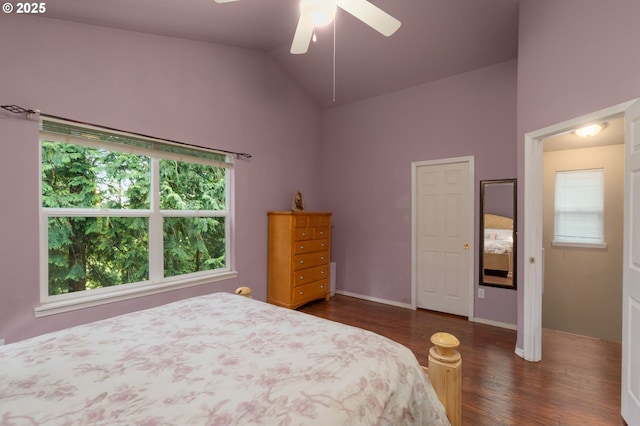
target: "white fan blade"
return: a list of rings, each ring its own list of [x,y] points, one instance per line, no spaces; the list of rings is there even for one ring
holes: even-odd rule
[[[217,3],[223,3],[234,2],[238,0],[213,0]]]
[[[302,16],[301,16],[298,23],[291,47],[290,53],[295,54],[303,54],[307,52],[310,43],[313,35],[314,28],[310,24],[306,22]]]
[[[360,20],[385,36],[389,36],[398,30],[401,25],[401,22],[366,0],[338,0],[337,5]]]

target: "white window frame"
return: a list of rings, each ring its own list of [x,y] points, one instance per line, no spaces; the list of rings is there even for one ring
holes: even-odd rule
[[[606,248],[604,223],[605,189],[605,172],[604,168],[596,168],[592,169],[581,169],[557,171],[556,173],[554,185],[554,228],[552,246],[578,247],[591,248]],[[557,180],[560,173],[566,174],[588,172],[593,172],[595,171],[599,172],[601,177],[601,195],[602,195],[600,216],[602,235],[600,240],[589,241],[580,239],[562,238],[558,238],[558,217],[557,194],[558,184]]]
[[[40,131],[39,146],[39,255],[40,277],[40,305],[34,308],[35,317],[40,317],[159,293],[194,286],[235,278],[238,274],[233,268],[234,261],[232,248],[233,210],[233,167],[226,167],[226,210],[220,211],[180,210],[161,210],[159,198],[159,160],[174,160],[209,165],[216,165],[208,160],[164,152],[160,155],[158,151],[65,135],[61,135]],[[57,216],[98,217],[149,217],[149,279],[146,281],[57,295],[49,295],[48,280],[48,218]],[[46,140],[143,155],[151,157],[151,205],[149,209],[132,209],[128,210],[110,209],[66,208],[42,208],[42,133],[46,133]],[[163,217],[225,217],[225,243],[226,267],[165,278],[163,272]],[[170,144],[167,142],[150,139],[153,143]],[[109,133],[117,133],[110,130],[103,130]],[[68,123],[78,127],[83,127],[73,123]],[[137,139],[143,139],[138,136],[133,136]]]

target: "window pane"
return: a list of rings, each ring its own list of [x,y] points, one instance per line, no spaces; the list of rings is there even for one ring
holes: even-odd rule
[[[40,142],[41,192],[40,212],[44,226],[40,228],[40,239],[46,243],[47,268],[42,297],[43,303],[64,300],[75,300],[81,304],[89,300],[104,300],[139,291],[182,284],[184,279],[199,283],[206,277],[228,273],[229,254],[226,250],[230,233],[228,216],[227,181],[233,162],[224,154],[168,141],[55,120],[41,122]],[[159,247],[150,250],[150,242],[157,242]],[[77,297],[88,290],[86,299]],[[173,277],[184,276],[179,282]]]
[[[561,241],[572,240],[584,240],[584,242],[598,242],[602,240],[603,231],[602,230],[602,219],[600,214],[596,213],[583,213],[573,212],[565,213],[559,212],[556,216],[556,220],[559,225],[556,234],[556,239]]]
[[[43,207],[56,208],[77,208],[148,209],[150,205],[150,159],[144,156],[86,147],[78,145],[42,141],[42,199]]]
[[[164,276],[169,277],[201,271],[223,268],[226,266],[225,245],[225,218],[199,217],[171,217],[164,219]]]
[[[48,221],[49,282],[49,295],[53,295],[113,286],[147,280],[149,259],[148,252],[148,219],[136,217],[51,217]]]
[[[177,161],[161,160],[160,165],[160,189],[161,193],[160,208],[164,210],[213,210],[222,211],[226,210],[226,172],[223,168]]]
[[[554,240],[560,242],[589,243],[600,243],[604,241],[603,229],[604,173],[603,169],[564,171],[556,173],[555,204],[555,221]]]

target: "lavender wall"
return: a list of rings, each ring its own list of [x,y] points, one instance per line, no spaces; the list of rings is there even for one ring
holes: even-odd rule
[[[254,159],[238,161],[235,171],[236,195],[235,244],[237,279],[36,319],[32,309],[39,304],[38,247],[38,124],[0,113],[0,140],[3,152],[0,156],[0,197],[2,201],[0,225],[0,337],[9,342],[61,328],[212,291],[231,291],[239,285],[252,285],[255,298],[266,299],[267,210],[289,209],[294,192],[301,189],[310,210],[318,207],[319,165],[317,161],[321,114],[317,106],[263,54],[254,51],[34,17],[3,15],[0,27],[0,103],[39,109],[48,113],[200,145],[253,153]]]
[[[484,213],[507,217],[513,219],[514,217],[514,192],[517,190],[512,183],[489,183],[485,185],[484,200],[479,201],[483,203]]]
[[[0,337],[8,341],[205,292],[233,289],[238,284],[252,284],[259,299],[266,296],[266,210],[288,208],[293,190],[302,189],[309,209],[334,211],[334,259],[338,264],[338,289],[407,304],[410,299],[410,166],[413,161],[475,155],[476,181],[519,176],[519,249],[522,254],[523,212],[524,133],[640,96],[640,54],[635,45],[640,36],[635,20],[640,14],[640,2],[628,0],[521,0],[519,62],[510,62],[328,111],[320,124],[318,109],[262,54],[252,51],[39,18],[5,15],[0,26],[0,102],[20,104],[56,114],[199,144],[252,152],[254,159],[236,165],[237,252],[239,279],[35,320],[32,308],[38,304],[37,201],[37,130],[31,123],[0,115],[0,137],[4,151],[0,159],[0,194],[3,200],[0,224]],[[476,316],[508,323],[514,323],[516,304],[514,291],[486,288],[486,299],[476,300]],[[518,324],[522,324],[522,273],[518,285]],[[476,214],[480,198],[476,184]],[[322,134],[322,150],[316,140]]]
[[[524,134],[542,128],[636,98],[640,96],[640,51],[637,46],[640,35],[640,26],[636,23],[640,12],[640,2],[631,0],[521,0],[520,11],[520,31],[518,73],[518,174],[521,179],[524,174]],[[519,289],[519,332],[518,347],[522,348],[522,320],[523,292]],[[524,193],[519,191],[520,235],[524,235],[523,218]],[[517,267],[522,270],[522,256]],[[525,188],[522,178],[518,187]],[[518,245],[522,253],[522,237]],[[518,285],[522,290],[522,277]]]
[[[332,257],[337,265],[337,289],[365,296],[402,303],[411,303],[411,162],[466,156],[475,156],[475,212],[478,219],[479,180],[515,177],[516,171],[516,109],[516,61],[505,63],[383,96],[326,111],[324,117],[322,145],[322,175],[323,209],[334,212],[333,246]],[[516,295],[512,290],[486,289],[486,299],[476,300],[475,313],[477,317],[514,324],[516,320]],[[478,224],[477,220],[475,230],[477,244]]]

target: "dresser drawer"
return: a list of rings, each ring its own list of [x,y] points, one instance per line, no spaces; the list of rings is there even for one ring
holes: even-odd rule
[[[321,218],[318,216],[310,216],[309,219],[308,226],[311,227],[315,227],[320,225],[321,223]]]
[[[316,282],[302,286],[296,287],[293,290],[293,304],[299,304],[308,300],[313,300],[319,298],[324,297],[328,294],[329,286],[327,279],[322,281]]]
[[[327,238],[322,240],[318,240],[302,241],[294,244],[294,254],[300,254],[314,252],[327,250],[329,247],[329,242]]]
[[[328,238],[329,234],[329,227],[318,227],[314,228],[314,237],[315,239],[322,238]]]
[[[313,238],[314,238],[314,232],[313,228],[297,228],[294,230],[293,237],[294,241],[302,241],[309,240]]]
[[[297,228],[305,228],[310,226],[309,223],[309,216],[295,216],[294,227]]]
[[[324,251],[322,252],[317,252],[305,254],[295,255],[294,258],[294,270],[296,271],[313,267],[325,265],[329,263],[329,251]]]
[[[327,280],[329,273],[329,266],[323,266],[305,269],[294,272],[294,286],[306,285],[315,281],[322,280]]]

